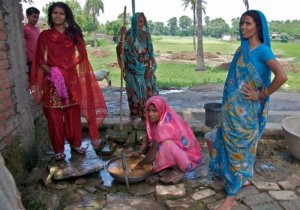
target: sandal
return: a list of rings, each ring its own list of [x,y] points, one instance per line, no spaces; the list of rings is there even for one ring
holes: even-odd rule
[[[55,156],[55,160],[58,161],[64,160],[66,156],[64,153],[56,153]]]
[[[71,147],[71,151],[73,151],[80,155],[85,155],[86,153],[87,148],[81,147]]]

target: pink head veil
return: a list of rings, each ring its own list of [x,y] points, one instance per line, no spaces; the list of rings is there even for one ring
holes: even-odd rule
[[[156,108],[160,117],[159,121],[154,123],[149,120],[148,114],[146,114],[146,126],[147,132],[150,142],[156,141],[160,143],[166,140],[171,140],[175,142],[182,148],[188,148],[194,145],[196,140],[193,132],[187,123],[187,122],[182,119],[168,104],[161,96],[153,96],[146,102],[146,108],[147,110],[152,103]]]

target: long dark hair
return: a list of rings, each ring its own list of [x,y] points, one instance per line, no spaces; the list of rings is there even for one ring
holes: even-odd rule
[[[73,12],[67,4],[63,2],[54,2],[49,6],[48,13],[48,24],[51,28],[55,25],[54,24],[52,20],[52,14],[55,7],[58,7],[63,9],[65,13],[66,17],[66,23],[67,25],[66,32],[65,32],[70,39],[75,43],[77,43],[76,36],[79,35],[83,38],[83,36],[82,31],[80,27],[76,22],[74,18]]]
[[[256,24],[256,25],[258,36],[261,42],[264,43],[262,28],[262,24],[260,15],[259,14],[256,10],[249,10],[242,14],[242,17],[247,16],[249,16],[253,18]]]

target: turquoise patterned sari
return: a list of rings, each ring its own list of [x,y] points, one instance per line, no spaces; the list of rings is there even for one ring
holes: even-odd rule
[[[156,84],[156,79],[154,74],[157,67],[155,62],[152,67],[150,60],[155,61],[154,52],[152,43],[148,24],[146,19],[143,13],[135,13],[132,18],[130,31],[128,30],[125,37],[124,50],[125,77],[126,85],[126,89],[131,117],[144,117],[145,106],[147,99],[154,95],[158,95],[158,90]],[[138,17],[143,15],[145,22],[143,30],[138,30]]]
[[[269,97],[262,101],[254,101],[243,99],[241,92],[241,88],[246,82],[255,89],[263,89],[268,87],[270,83],[271,71],[266,64],[266,61],[275,58],[270,48],[270,41],[267,23],[265,17],[261,12],[257,11],[260,15],[262,26],[263,38],[264,42],[256,48],[251,51],[247,40],[241,38],[241,46],[236,52],[230,66],[224,88],[222,106],[222,127],[218,129],[215,140],[213,145],[212,156],[210,163],[210,170],[222,177],[226,180],[225,191],[228,196],[234,196],[239,192],[241,187],[247,179],[253,176],[253,169],[256,153],[257,144],[266,124],[269,105]]]

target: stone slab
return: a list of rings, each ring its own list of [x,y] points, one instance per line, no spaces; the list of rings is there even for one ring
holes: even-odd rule
[[[97,172],[103,169],[103,166],[95,151],[90,144],[86,141],[82,142],[82,147],[87,147],[87,150],[85,155],[80,155],[75,152],[71,152],[69,144],[65,144],[65,152],[66,156],[65,160],[60,161],[56,161],[54,160],[49,163],[48,167],[49,173],[49,177],[50,177],[54,180],[59,180],[68,178],[73,177],[77,177]]]

